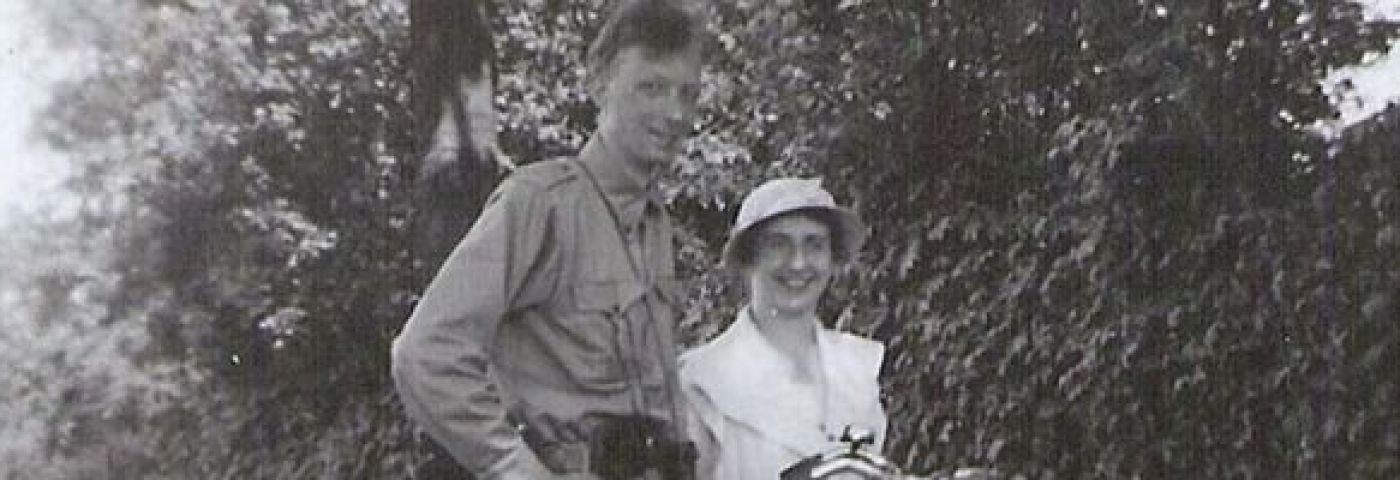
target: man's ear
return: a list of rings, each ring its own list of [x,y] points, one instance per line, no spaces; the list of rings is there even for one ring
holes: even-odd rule
[[[601,85],[600,87],[597,81],[592,79],[587,79],[584,84],[585,90],[588,95],[589,99],[593,102],[595,106],[600,106],[603,93]]]
[[[584,82],[584,87],[590,98],[596,106],[601,107],[603,102],[603,98],[606,94],[606,80],[603,75],[596,74],[586,75]]]

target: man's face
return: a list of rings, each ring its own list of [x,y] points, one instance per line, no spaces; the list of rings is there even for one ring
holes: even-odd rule
[[[657,54],[643,47],[632,46],[621,49],[613,60],[611,76],[605,79],[598,100],[599,105],[598,132],[614,151],[623,156],[629,167],[648,172],[667,165],[676,158],[692,127],[700,85],[701,58],[695,48],[678,52]]]
[[[804,215],[789,214],[775,218],[760,225],[759,229],[752,232],[753,261],[747,272],[753,303],[764,308],[771,308],[788,317],[807,316],[814,314],[819,300],[831,278],[833,269],[833,255],[831,233],[826,224]]]

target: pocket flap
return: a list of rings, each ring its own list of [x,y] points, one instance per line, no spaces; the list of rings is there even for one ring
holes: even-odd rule
[[[589,280],[577,283],[573,288],[573,295],[576,308],[581,312],[606,312],[617,313],[625,310],[644,296],[644,289],[635,282],[627,281],[603,280]]]

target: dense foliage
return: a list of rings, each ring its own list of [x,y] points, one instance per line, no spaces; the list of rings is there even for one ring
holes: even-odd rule
[[[681,262],[692,292],[685,342],[695,342],[718,329],[739,298],[714,263],[737,197],[763,178],[782,173],[814,174],[863,213],[874,232],[864,255],[833,289],[825,309],[836,324],[887,341],[886,394],[892,422],[891,457],[916,472],[983,464],[1032,478],[1387,478],[1400,476],[1400,387],[1389,369],[1400,362],[1400,113],[1393,109],[1332,140],[1311,127],[1336,115],[1320,84],[1329,71],[1385,49],[1396,26],[1366,19],[1350,1],[1187,2],[718,0],[709,7],[717,60],[707,73],[700,132],[668,183],[673,212],[683,224]],[[0,359],[15,367],[0,375],[0,471],[8,478],[394,478],[412,475],[427,455],[386,382],[388,343],[414,303],[421,276],[408,245],[415,205],[406,2],[263,0],[236,2],[91,0],[36,4],[72,44],[91,47],[91,74],[61,89],[46,120],[48,139],[78,162],[72,189],[82,200],[75,217],[33,221],[24,234],[0,244],[5,259],[43,259],[6,272],[2,309],[25,314],[3,320]],[[522,163],[569,153],[580,145],[594,115],[580,84],[582,42],[598,24],[604,0],[493,2],[502,147]]]

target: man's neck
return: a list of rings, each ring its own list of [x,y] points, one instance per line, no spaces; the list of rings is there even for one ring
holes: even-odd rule
[[[655,182],[656,176],[653,172],[643,170],[637,167],[637,163],[622,157],[621,153],[611,148],[599,134],[587,140],[578,157],[596,177],[605,194],[618,203],[627,203],[645,194]]]

